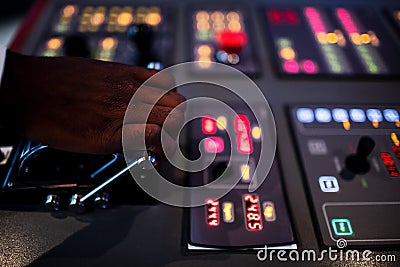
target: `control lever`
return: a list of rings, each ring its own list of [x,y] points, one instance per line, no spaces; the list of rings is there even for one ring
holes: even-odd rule
[[[155,156],[151,154],[147,154],[140,157],[135,160],[127,166],[113,176],[108,179],[85,195],[81,195],[77,194],[72,195],[69,205],[70,209],[71,209],[78,213],[83,213],[85,210],[85,203],[89,198],[98,193],[105,187],[117,179],[123,174],[130,169],[136,167],[140,167],[143,171],[149,168],[149,164],[155,165],[156,161]],[[100,200],[105,200],[104,193],[102,196]],[[106,206],[104,205],[100,204],[100,206]],[[108,194],[106,198],[108,200]],[[96,199],[100,198],[98,196]],[[103,201],[99,203],[104,203]]]
[[[375,141],[371,138],[367,136],[361,137],[357,146],[356,153],[348,156],[345,160],[345,169],[342,170],[340,174],[344,179],[353,179],[355,175],[359,174],[363,174],[367,173],[370,169],[370,165],[368,159],[367,159],[370,154],[375,146]]]

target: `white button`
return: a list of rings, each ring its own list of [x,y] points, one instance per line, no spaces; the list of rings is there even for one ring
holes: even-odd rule
[[[364,111],[361,109],[351,109],[350,112],[350,117],[353,122],[365,122],[366,118]]]
[[[317,108],[315,111],[315,117],[318,122],[326,123],[331,122],[332,118],[331,114],[329,109],[323,108]]]
[[[338,192],[339,190],[339,185],[336,178],[333,176],[323,176],[319,177],[319,183],[320,187],[323,192]]]
[[[300,108],[298,109],[297,110],[297,118],[299,122],[304,123],[310,123],[314,121],[314,114],[312,110],[313,109],[307,108]]]
[[[393,109],[385,109],[384,111],[384,115],[385,119],[389,122],[395,122],[399,121],[399,115],[397,111]]]
[[[372,122],[381,122],[383,118],[382,119],[382,114],[380,110],[376,109],[368,109],[367,111],[367,115],[368,119]]]
[[[349,120],[347,111],[344,109],[340,108],[336,108],[332,110],[333,119],[337,122],[344,122]]]

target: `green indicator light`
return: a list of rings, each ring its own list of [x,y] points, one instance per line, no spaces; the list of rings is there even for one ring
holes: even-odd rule
[[[366,179],[365,178],[361,178],[361,183],[362,187],[366,189],[367,187],[368,189],[368,184]]]
[[[277,41],[278,46],[281,48],[291,47],[292,45],[290,40],[286,38],[279,38]]]
[[[43,54],[43,56],[48,57],[55,57],[57,54],[55,50],[46,50]]]
[[[353,231],[351,225],[350,220],[341,218],[336,218],[338,219],[332,219],[331,222],[334,232],[335,235],[340,236],[348,236],[353,235]]]

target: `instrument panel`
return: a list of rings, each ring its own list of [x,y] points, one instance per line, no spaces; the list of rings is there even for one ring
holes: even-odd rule
[[[35,258],[21,258],[24,264],[51,265],[65,259],[65,264],[109,264],[165,265],[172,262],[178,267],[197,262],[239,266],[249,262],[256,267],[267,263],[257,259],[258,248],[294,250],[338,248],[339,240],[346,240],[346,248],[373,251],[373,255],[388,253],[399,258],[400,188],[400,91],[400,10],[396,1],[365,2],[361,1],[250,1],[205,2],[121,1],[112,3],[105,1],[38,1],[27,22],[11,46],[23,53],[47,57],[64,56],[77,56],[141,66],[160,70],[187,61],[196,61],[195,67],[187,72],[196,77],[210,75],[225,77],[230,75],[213,66],[215,62],[238,70],[250,77],[266,97],[273,113],[277,138],[276,154],[270,171],[262,185],[253,192],[249,192],[249,184],[260,161],[264,131],[262,127],[271,119],[259,99],[253,99],[257,114],[234,96],[212,86],[196,84],[177,90],[188,99],[204,96],[220,99],[237,113],[235,117],[216,106],[204,107],[188,111],[203,115],[188,125],[182,146],[189,158],[195,158],[202,154],[216,155],[211,165],[198,173],[185,173],[160,160],[156,169],[176,183],[188,186],[199,186],[211,183],[223,173],[242,177],[236,186],[220,199],[204,198],[206,205],[190,208],[176,208],[160,203],[149,196],[125,172],[108,185],[109,180],[125,169],[126,163],[120,154],[100,156],[64,152],[12,136],[0,135],[0,177],[2,185],[0,196],[1,213],[36,214],[44,224],[36,229],[27,228],[26,236],[43,235],[50,246],[42,249],[44,254]],[[98,243],[81,240],[96,236],[91,229],[116,229],[117,235]],[[71,245],[79,247],[84,252],[76,257],[65,256]],[[96,255],[96,249],[111,249],[110,254],[102,253],[96,260],[83,254]],[[52,231],[63,233],[63,241],[48,233],[47,224]],[[127,225],[116,220],[135,216]],[[22,231],[11,223],[6,232]],[[148,256],[151,249],[160,255],[157,259]],[[70,233],[77,221],[86,223]],[[3,257],[0,262],[10,265],[10,258]],[[354,259],[347,262],[352,266],[358,264]],[[144,243],[142,249],[137,246],[138,240]],[[326,257],[324,264],[333,264]],[[82,195],[86,205],[81,205]]]

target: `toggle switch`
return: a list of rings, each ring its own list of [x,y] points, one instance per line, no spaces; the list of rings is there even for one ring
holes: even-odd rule
[[[360,174],[366,174],[370,169],[370,165],[368,159],[368,157],[374,148],[375,146],[375,141],[371,138],[367,136],[362,136],[358,143],[356,153],[348,156],[345,160],[345,168],[341,171],[340,175],[345,179],[353,179],[355,175]]]

